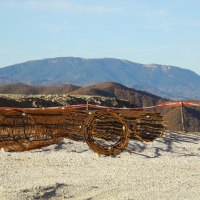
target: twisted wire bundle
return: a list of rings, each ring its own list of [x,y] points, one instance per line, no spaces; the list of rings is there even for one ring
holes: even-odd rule
[[[123,111],[101,110],[90,110],[92,111],[80,110],[63,107],[53,108],[23,109],[18,108],[16,109],[0,109],[0,148],[4,148],[5,151],[24,151],[39,148],[53,144],[59,143],[61,141],[65,138],[77,141],[85,141],[92,150],[99,154],[111,155],[120,153],[122,150],[126,149],[130,138],[147,142],[152,141],[158,137],[162,137],[164,130],[164,126],[162,118],[158,113],[137,111]]]

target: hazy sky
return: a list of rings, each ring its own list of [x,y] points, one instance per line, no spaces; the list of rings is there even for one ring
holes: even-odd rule
[[[0,0],[0,68],[17,63],[45,58],[64,57],[102,58],[107,57],[125,59],[143,64],[152,63],[176,66],[189,69],[194,71],[200,75],[200,0]]]

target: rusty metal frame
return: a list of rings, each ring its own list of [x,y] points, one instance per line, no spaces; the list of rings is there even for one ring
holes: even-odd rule
[[[119,110],[114,111],[109,109],[95,110],[79,110],[78,107],[73,108],[63,107],[58,107],[56,108],[39,108],[35,109],[23,108],[4,108],[0,109],[0,148],[4,148],[5,151],[24,151],[39,148],[58,143],[65,138],[72,140],[86,142],[91,149],[100,155],[112,155],[117,154],[127,148],[129,140],[132,139],[148,142],[152,141],[158,137],[162,137],[165,130],[165,128],[162,117],[159,113],[139,111]]]

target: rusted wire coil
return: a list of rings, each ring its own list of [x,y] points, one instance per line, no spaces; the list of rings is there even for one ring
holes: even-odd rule
[[[122,116],[121,116],[117,113],[109,111],[96,111],[88,118],[85,124],[86,125],[84,135],[86,141],[89,147],[95,151],[96,153],[101,154],[110,155],[117,154],[127,147],[129,139],[129,131],[127,126]]]
[[[1,112],[0,125],[0,147],[5,146],[6,151],[23,151],[42,147],[47,146],[51,144],[59,143],[63,138],[68,138],[72,140],[83,140],[83,128],[82,129],[85,119],[88,115],[87,112],[78,111],[70,109],[63,110],[61,109],[53,110],[47,109],[45,110],[39,109],[37,110],[23,110],[9,111]]]
[[[127,125],[130,131],[130,139],[141,140],[139,141],[146,142],[151,142],[157,138],[158,138],[162,137],[165,130],[165,126],[163,121],[163,117],[158,113],[152,112],[134,111],[135,112],[129,111],[121,111],[120,113],[123,115]]]
[[[94,151],[99,154],[111,155],[116,154],[127,148],[129,139],[134,139],[142,141],[153,141],[156,137],[161,137],[164,131],[164,127],[162,118],[158,113],[154,113],[137,111],[119,111],[103,110],[91,111],[71,109],[60,107],[55,109],[47,108],[43,109],[41,108],[30,110],[32,109],[4,109],[0,110],[0,147],[7,151],[24,151],[39,148],[60,142],[65,138],[77,141],[86,141],[89,147]]]

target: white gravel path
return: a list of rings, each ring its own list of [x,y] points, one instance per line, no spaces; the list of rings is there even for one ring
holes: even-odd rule
[[[132,153],[131,155],[125,151],[115,157],[103,156],[100,157],[95,153],[84,143],[65,140],[59,144],[26,152],[15,153],[0,151],[0,200],[16,200],[39,199],[58,199],[93,200],[117,200],[146,199],[150,200],[161,199],[173,199],[180,200],[185,199],[200,200],[200,133],[181,134],[173,133],[166,133],[165,139],[158,139],[152,143],[142,143],[138,141],[130,141],[129,148]]]

